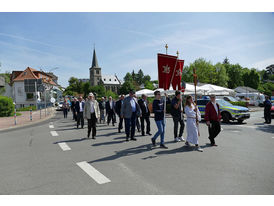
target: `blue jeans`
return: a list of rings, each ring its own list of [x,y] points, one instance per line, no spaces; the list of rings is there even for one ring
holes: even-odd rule
[[[160,121],[155,121],[157,126],[158,130],[152,139],[155,140],[156,140],[159,135],[161,136],[161,142],[159,143],[164,144],[165,128],[165,124],[164,120],[158,120]]]
[[[135,135],[136,119],[136,112],[133,112],[131,118],[125,118],[125,130],[127,138],[129,137],[129,135],[132,135],[130,136],[132,139]],[[131,134],[130,133],[131,130]]]

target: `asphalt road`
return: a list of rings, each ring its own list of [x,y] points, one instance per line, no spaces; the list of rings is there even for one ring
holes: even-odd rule
[[[86,139],[87,128],[77,130],[70,112],[67,120],[62,118],[60,111],[56,117],[31,127],[22,128],[0,133],[0,194],[50,194],[54,195],[61,194],[102,194],[106,195],[113,194],[194,194],[204,195],[217,194],[254,194],[274,194],[274,125],[263,125],[262,112],[253,112],[247,123],[240,124],[236,123],[222,124],[222,131],[216,139],[217,147],[209,147],[208,133],[205,123],[200,123],[200,131],[201,135],[199,142],[205,152],[199,152],[187,147],[181,142],[173,143],[173,124],[172,119],[167,119],[166,142],[169,149],[151,148],[150,136],[141,137],[137,132],[137,141],[125,142],[125,135],[117,132],[117,127],[102,125],[97,126],[97,140]],[[153,135],[156,130],[155,122],[151,119],[152,131]],[[183,135],[186,136],[186,129]]]

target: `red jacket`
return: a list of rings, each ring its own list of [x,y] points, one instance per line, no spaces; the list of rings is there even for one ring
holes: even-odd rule
[[[207,121],[220,121],[221,119],[221,115],[219,105],[220,104],[216,103],[218,108],[218,116],[217,114],[213,104],[210,102],[208,102],[205,109],[205,118],[203,118]]]

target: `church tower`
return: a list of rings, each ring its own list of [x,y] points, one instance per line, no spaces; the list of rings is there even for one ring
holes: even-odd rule
[[[95,49],[94,47],[93,56],[92,65],[90,69],[90,82],[91,86],[95,86],[99,85],[102,78],[101,72],[101,68],[99,67],[97,58],[95,50]]]

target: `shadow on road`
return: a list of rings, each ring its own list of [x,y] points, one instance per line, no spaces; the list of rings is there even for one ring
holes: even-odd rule
[[[274,125],[261,125],[263,126],[259,126],[255,129],[261,131],[268,133],[270,133],[274,134]]]
[[[52,143],[55,144],[56,144],[64,142],[80,142],[86,140],[88,140],[88,138],[82,138],[78,139],[66,140],[64,140]]]
[[[160,155],[173,154],[185,152],[189,152],[193,151],[193,147],[183,146],[172,150],[163,150],[155,153],[156,155]]]
[[[93,144],[90,146],[97,146],[108,145],[117,144],[125,142],[126,141],[112,141],[110,142],[106,142]]]
[[[151,144],[145,144],[147,145],[142,145],[140,146],[127,149],[119,151],[115,151],[115,154],[110,156],[105,157],[95,160],[88,162],[90,163],[106,161],[109,161],[117,159],[125,156],[129,156],[133,155],[138,154],[152,150],[151,149]]]

